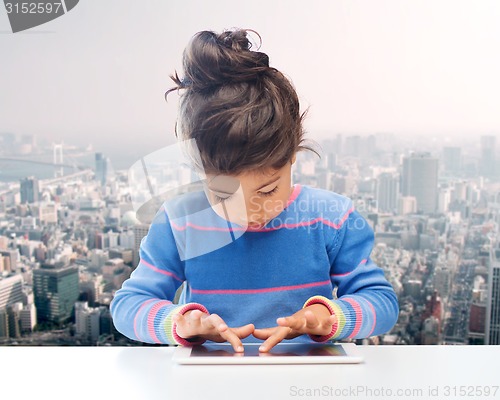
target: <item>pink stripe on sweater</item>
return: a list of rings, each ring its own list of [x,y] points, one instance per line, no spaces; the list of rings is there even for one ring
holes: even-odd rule
[[[171,301],[165,300],[161,301],[159,301],[155,304],[153,306],[150,310],[148,314],[147,320],[148,332],[152,340],[156,343],[161,343],[161,342],[158,338],[155,332],[154,325],[154,320],[159,310],[164,306],[168,304],[172,304]]]
[[[352,332],[348,337],[348,338],[352,338],[356,336],[359,332],[361,328],[362,324],[362,310],[360,305],[355,299],[347,297],[345,297],[341,299],[345,301],[350,304],[351,304],[354,309],[356,317],[355,325]]]
[[[143,264],[156,272],[173,277],[175,279],[181,282],[183,282],[183,280],[178,277],[174,274],[168,271],[162,270],[151,264],[142,259],[139,261]]]
[[[228,228],[216,227],[202,226],[194,224],[190,223],[192,222],[187,222],[185,225],[181,226],[170,220],[170,223],[173,228],[179,231],[182,231],[187,229],[187,227],[191,227],[195,229],[207,231],[230,231],[247,230],[244,228]]]
[[[150,303],[156,299],[149,299],[142,304],[138,310],[134,318],[134,323],[133,325],[134,329],[134,333],[138,340],[141,341],[143,341],[142,340],[138,334],[137,329],[137,319],[143,308]]]
[[[192,293],[203,294],[252,294],[273,292],[290,290],[294,290],[331,284],[329,280],[326,281],[309,283],[305,284],[297,285],[276,287],[259,289],[229,289],[213,290],[191,289]]]

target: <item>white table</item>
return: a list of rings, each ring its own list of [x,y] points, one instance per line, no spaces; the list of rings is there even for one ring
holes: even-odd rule
[[[500,346],[357,346],[366,359],[363,364],[323,365],[243,365],[223,366],[177,365],[172,362],[174,347],[0,347],[0,398],[34,398],[99,400],[104,399],[122,400],[177,399],[195,400],[200,399],[253,399],[492,399],[500,399],[500,387],[493,396],[478,395],[489,386],[492,394],[494,385],[500,385]]]

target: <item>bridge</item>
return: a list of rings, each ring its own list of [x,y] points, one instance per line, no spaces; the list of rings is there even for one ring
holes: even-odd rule
[[[0,157],[0,162],[3,161],[8,161],[21,162],[40,165],[46,165],[56,167],[62,167],[83,170],[88,168],[88,166],[84,166],[75,164],[55,163],[54,162],[44,161],[29,159],[18,158],[6,157]]]

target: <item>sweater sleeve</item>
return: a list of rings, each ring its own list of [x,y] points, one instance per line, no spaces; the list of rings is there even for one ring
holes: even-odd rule
[[[188,341],[178,336],[176,332],[176,325],[172,318],[177,313],[183,314],[189,310],[196,309],[209,313],[204,306],[198,303],[172,304],[176,291],[185,280],[183,263],[180,259],[167,215],[163,206],[155,215],[147,235],[142,239],[139,251],[140,259],[138,265],[129,278],[115,294],[110,306],[110,310],[114,324],[117,330],[128,338],[142,342],[178,345],[202,344],[206,340]]]
[[[370,256],[374,243],[374,232],[366,220],[354,207],[350,199],[346,212],[339,222],[340,226],[333,237],[332,242],[326,247],[331,263],[330,276],[333,286],[337,286],[337,299],[330,299],[323,296],[314,296],[307,300],[304,307],[317,303],[325,305],[331,313],[337,315],[337,321],[332,327],[331,333],[325,336],[309,335],[313,340],[321,342],[332,339],[337,340],[350,338],[355,339],[365,338],[382,334],[388,332],[397,322],[399,311],[397,296],[393,288],[385,277],[382,269],[374,263]]]

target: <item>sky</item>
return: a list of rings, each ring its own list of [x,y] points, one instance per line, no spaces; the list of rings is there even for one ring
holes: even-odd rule
[[[165,103],[164,91],[172,86],[169,76],[175,69],[181,72],[182,51],[192,35],[201,30],[222,30],[237,27],[254,29],[262,36],[261,50],[270,56],[270,65],[279,69],[291,79],[299,95],[302,109],[310,107],[305,127],[313,139],[330,137],[336,134],[369,134],[379,132],[392,132],[402,136],[430,135],[469,136],[500,134],[500,1],[471,1],[449,0],[303,1],[255,0],[235,3],[231,0],[210,1],[122,0],[81,0],[77,6],[64,16],[24,32],[12,34],[4,5],[0,3],[0,133],[33,134],[50,141],[92,146],[96,149],[110,152],[123,151],[140,156],[172,142],[178,97],[173,92]]]

